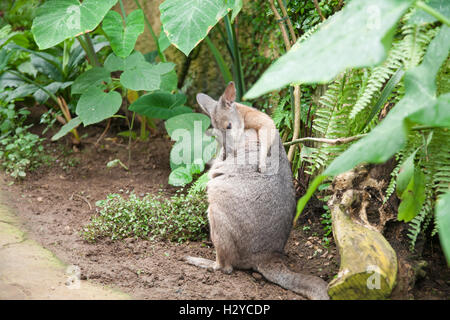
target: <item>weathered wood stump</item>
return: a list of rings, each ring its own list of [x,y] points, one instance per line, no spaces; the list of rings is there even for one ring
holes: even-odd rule
[[[380,232],[388,220],[392,219],[392,213],[385,213],[383,205],[383,194],[381,186],[385,184],[372,178],[367,169],[361,167],[352,171],[337,176],[333,183],[334,193],[328,203],[332,215],[333,235],[340,254],[341,261],[340,270],[336,278],[330,283],[328,293],[332,299],[385,299],[389,297],[396,283],[397,271],[397,257],[394,250]]]

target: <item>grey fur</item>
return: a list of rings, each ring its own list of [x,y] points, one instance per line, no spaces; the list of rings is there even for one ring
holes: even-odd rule
[[[286,266],[284,260],[284,248],[290,233],[296,208],[295,194],[293,186],[291,169],[284,148],[278,134],[277,141],[272,147],[272,153],[277,156],[268,159],[267,168],[271,174],[261,174],[256,171],[257,163],[251,160],[257,158],[258,150],[257,133],[253,130],[245,130],[239,139],[233,140],[230,148],[224,145],[221,152],[227,157],[217,157],[209,172],[210,181],[207,186],[209,206],[208,210],[211,238],[216,249],[216,261],[193,257],[186,257],[188,263],[201,267],[231,273],[233,268],[244,269],[252,269],[259,272],[268,280],[311,299],[328,299],[326,282],[317,277],[292,272]],[[210,116],[214,118],[215,108],[220,107],[217,103],[201,106],[207,109]],[[207,101],[197,96],[198,103]],[[229,152],[237,149],[241,152]]]

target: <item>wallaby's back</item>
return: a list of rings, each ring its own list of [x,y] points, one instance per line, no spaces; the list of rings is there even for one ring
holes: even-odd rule
[[[282,258],[285,246],[291,230],[296,207],[295,194],[293,186],[290,165],[278,134],[271,152],[272,156],[268,160],[266,174],[261,174],[255,171],[257,161],[251,161],[258,155],[258,146],[256,132],[246,129],[244,144],[236,156],[228,155],[224,161],[216,161],[210,171],[210,179],[207,189],[209,205],[209,217],[211,228],[211,235],[218,256],[217,262],[221,268],[229,266],[244,269],[253,269],[263,274],[268,280],[276,283],[283,287],[313,299],[328,299],[326,282],[317,277],[302,275],[290,271],[285,265]]]

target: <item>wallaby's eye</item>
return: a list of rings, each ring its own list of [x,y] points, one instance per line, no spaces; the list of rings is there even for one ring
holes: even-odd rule
[[[228,124],[226,129],[231,129],[232,128],[232,124],[230,123]]]

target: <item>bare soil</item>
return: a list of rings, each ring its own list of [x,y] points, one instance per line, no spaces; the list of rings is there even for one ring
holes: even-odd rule
[[[231,275],[209,272],[187,264],[182,260],[186,255],[198,256],[214,259],[215,253],[211,242],[193,242],[181,244],[168,242],[127,239],[123,241],[100,240],[93,244],[86,242],[80,235],[80,231],[96,211],[95,202],[104,198],[111,193],[124,193],[133,191],[137,194],[156,193],[161,190],[169,196],[178,189],[168,186],[170,139],[162,134],[151,136],[148,142],[133,142],[130,164],[128,160],[127,139],[117,137],[113,127],[97,147],[95,143],[104,128],[92,126],[79,131],[81,135],[87,133],[88,137],[83,140],[83,145],[74,150],[67,137],[57,142],[46,141],[45,145],[46,153],[53,158],[49,163],[30,173],[23,181],[12,184],[10,178],[0,174],[0,193],[4,195],[2,201],[16,212],[29,232],[29,236],[53,252],[66,263],[81,267],[81,278],[115,287],[137,299],[304,299],[300,296],[268,282],[257,273],[250,271],[234,271]],[[323,229],[320,219],[322,203],[309,209],[292,232],[286,248],[290,266],[296,271],[319,276],[329,282],[339,269],[339,258],[334,242],[327,249],[322,245]],[[433,278],[424,281],[417,291],[396,298],[449,299],[449,284],[438,275],[447,269],[440,259],[438,263],[431,262]],[[108,169],[105,164],[112,159],[119,159],[130,167],[129,172],[119,167]],[[434,251],[428,259],[437,261],[434,255],[439,254]]]

